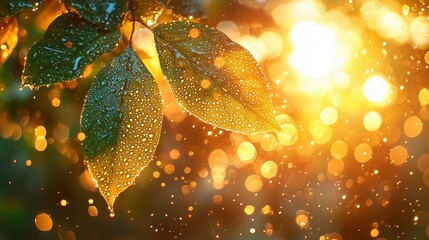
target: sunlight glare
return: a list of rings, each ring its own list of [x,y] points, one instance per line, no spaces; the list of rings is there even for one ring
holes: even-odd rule
[[[382,123],[382,119],[379,113],[375,111],[369,111],[365,116],[363,120],[363,123],[366,130],[371,132],[376,131],[379,129]]]
[[[307,20],[318,20],[322,18],[322,14],[326,11],[326,7],[320,1],[314,0],[302,0],[300,1],[292,1],[284,2],[279,4],[273,9],[272,14],[274,20],[279,26],[288,27],[292,24],[300,21]]]
[[[381,35],[387,38],[392,38],[401,43],[404,43],[408,41],[410,37],[408,24],[407,23],[402,16],[396,13],[392,12],[387,13],[381,17],[380,27]]]
[[[386,80],[382,77],[378,75],[376,75],[369,78],[368,78],[363,87],[363,92],[366,99],[373,103],[380,104],[386,103],[387,102],[390,89],[389,85]]]
[[[412,39],[414,44],[418,47],[422,49],[426,48],[429,43],[428,37],[427,37],[429,33],[429,22],[427,18],[423,16],[418,16],[413,19],[410,24],[411,39]]]
[[[301,21],[294,25],[290,33],[290,39],[293,47],[293,51],[289,57],[289,62],[294,69],[306,75],[314,77],[323,77],[331,73],[335,66],[337,53],[336,40],[333,31],[326,27],[311,21]]]

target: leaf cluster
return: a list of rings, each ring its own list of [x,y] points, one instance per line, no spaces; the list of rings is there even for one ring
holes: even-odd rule
[[[86,67],[102,55],[113,51],[122,37],[120,29],[126,19],[142,22],[153,34],[162,71],[176,99],[187,111],[203,121],[224,129],[245,133],[249,133],[278,130],[279,126],[275,120],[266,78],[259,65],[248,51],[216,29],[196,22],[186,21],[173,21],[157,24],[158,17],[166,9],[185,16],[203,17],[204,11],[198,1],[160,0],[137,1],[115,0],[63,0],[69,11],[57,17],[50,25],[42,38],[29,49],[22,76],[23,86],[38,87],[81,78]],[[134,50],[131,43],[122,52],[105,65],[95,77],[86,98],[81,117],[81,128],[86,137],[83,146],[88,168],[98,185],[100,191],[112,210],[116,197],[133,183],[134,179],[153,158],[159,141],[163,116],[162,109],[162,99],[155,80]],[[0,33],[0,40],[4,42],[3,36],[10,32],[3,29],[17,29],[16,21],[10,19],[21,10],[35,9],[42,4],[40,0],[7,0],[0,3],[0,16],[6,24]]]

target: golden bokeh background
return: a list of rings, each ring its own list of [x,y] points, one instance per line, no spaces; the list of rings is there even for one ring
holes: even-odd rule
[[[34,90],[20,89],[20,76],[26,52],[33,42],[39,39],[51,21],[65,9],[56,1],[46,1],[38,12],[24,12],[19,15],[19,44],[13,52],[2,51],[2,58],[9,58],[0,69],[0,239],[228,239],[429,239],[429,135],[429,21],[428,6],[425,1],[363,0],[201,0],[207,14],[206,21],[249,50],[266,73],[281,131],[246,135],[227,131],[205,124],[183,110],[171,94],[160,70],[151,31],[138,24],[133,37],[133,44],[157,81],[164,98],[164,114],[163,131],[155,159],[137,178],[135,184],[118,198],[114,217],[110,217],[107,207],[85,167],[81,144],[86,136],[80,132],[79,117],[84,98],[94,75],[110,57],[105,55],[86,69],[83,79]],[[173,18],[168,11],[159,17],[159,22]],[[123,26],[124,34],[132,28],[128,23]]]

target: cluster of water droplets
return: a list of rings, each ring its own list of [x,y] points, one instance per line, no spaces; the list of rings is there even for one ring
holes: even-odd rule
[[[105,198],[113,212],[113,204],[118,195],[133,183],[135,178],[152,159],[159,140],[162,120],[161,99],[158,88],[152,77],[132,49],[128,47],[121,55],[113,59],[104,67],[96,77],[87,98],[82,115],[82,128],[87,137],[84,146],[88,161],[89,170],[97,182],[101,193]]]
[[[86,23],[81,17],[74,13],[68,13],[60,16],[49,26],[43,38],[30,48],[26,59],[26,63],[23,72],[24,85],[37,86],[52,84],[74,79],[81,77],[87,65],[91,63],[100,56],[105,53],[109,52],[115,48],[118,40],[120,39],[120,34],[119,29],[110,33],[103,33],[98,31]]]
[[[161,25],[155,28],[155,40],[160,58],[161,66],[174,95],[185,109],[196,116],[201,120],[226,129],[243,132],[256,132],[279,129],[274,119],[269,92],[267,86],[267,82],[261,70],[249,52],[239,45],[235,43],[218,30],[199,24],[187,22],[178,22]]]

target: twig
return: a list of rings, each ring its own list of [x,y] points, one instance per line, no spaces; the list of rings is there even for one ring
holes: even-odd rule
[[[132,40],[135,28],[134,6],[133,0],[129,0],[128,3],[128,11],[130,12],[131,16],[132,26],[132,30],[130,36],[130,45],[132,45]]]

